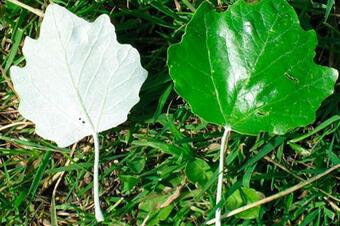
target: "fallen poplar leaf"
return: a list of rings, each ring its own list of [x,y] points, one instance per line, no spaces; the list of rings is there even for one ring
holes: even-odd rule
[[[24,44],[23,51],[26,61],[26,66],[22,68],[15,66],[11,67],[11,77],[15,88],[20,98],[19,112],[26,118],[34,122],[36,126],[36,133],[42,137],[56,142],[59,147],[66,147],[89,135],[110,129],[126,121],[129,111],[139,100],[139,90],[146,78],[147,72],[141,66],[139,53],[131,45],[117,43],[114,27],[107,15],[101,15],[92,24],[76,16],[57,4],[50,4],[47,9],[41,26],[40,37],[36,40],[26,37]]]
[[[15,89],[20,96],[19,112],[26,118],[34,122],[36,126],[36,133],[42,137],[56,142],[59,147],[66,147],[80,140],[86,136],[92,135],[94,139],[95,154],[94,167],[94,195],[95,213],[97,221],[104,221],[100,208],[99,197],[98,169],[99,161],[99,148],[98,133],[116,126],[126,121],[129,111],[139,100],[139,91],[147,75],[146,70],[141,66],[139,53],[131,45],[124,45],[117,42],[114,28],[107,15],[101,15],[92,24],[71,13],[66,9],[55,4],[51,4],[47,8],[41,27],[39,40],[34,40],[26,36],[23,51],[26,61],[26,67],[20,68],[15,66],[11,67],[11,76]]]
[[[224,126],[224,133],[220,150],[216,204],[220,203],[222,195],[222,188],[224,157],[224,145],[231,131],[251,135],[256,135],[262,131],[277,134],[284,134],[290,129],[309,124],[315,120],[315,112],[323,100],[333,92],[338,73],[335,69],[314,64],[315,49],[317,44],[317,38],[314,31],[304,31],[301,27],[296,13],[286,0],[264,0],[249,2],[239,0],[228,8],[226,12],[217,12],[211,4],[207,2],[202,3],[187,26],[181,42],[170,46],[168,50],[168,63],[170,75],[174,82],[175,91],[189,103],[193,112],[208,122]],[[215,214],[216,226],[221,226],[221,208],[217,207]]]
[[[314,121],[315,117],[315,112],[323,100],[333,92],[338,73],[335,69],[315,64],[313,60],[317,43],[317,37],[313,30],[305,31],[301,28],[298,18],[293,8],[284,0],[264,0],[248,4],[245,0],[240,0],[230,6],[226,12],[217,12],[209,3],[205,2],[198,8],[188,25],[181,42],[170,47],[168,51],[168,62],[170,74],[174,82],[176,91],[190,104],[192,111],[208,122],[229,127],[234,131],[244,134],[255,135],[262,131],[283,134],[289,129],[306,125]]]

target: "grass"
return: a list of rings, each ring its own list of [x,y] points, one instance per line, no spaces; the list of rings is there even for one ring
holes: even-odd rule
[[[134,108],[127,122],[119,127],[100,134],[101,150],[100,188],[102,208],[105,214],[105,225],[203,225],[205,221],[214,217],[219,147],[222,128],[205,123],[192,114],[187,104],[175,94],[166,68],[166,51],[169,44],[178,42],[199,1],[150,0],[112,1],[104,0],[92,1],[54,0],[80,16],[92,21],[102,13],[109,14],[116,27],[118,39],[122,43],[130,43],[141,52],[143,65],[149,72],[149,77],[142,90],[140,103]],[[1,73],[0,82],[0,225],[48,225],[56,222],[60,225],[95,225],[92,195],[92,167],[94,155],[90,137],[66,149],[62,149],[34,134],[34,125],[21,117],[17,111],[18,101],[10,81],[8,69],[12,65],[24,65],[21,49],[24,36],[37,38],[41,18],[8,2],[0,6]],[[313,176],[319,175],[332,166],[339,164],[340,136],[340,87],[338,83],[334,94],[326,100],[317,112],[317,119],[314,124],[294,130],[283,136],[264,134],[254,137],[231,134],[227,154],[222,203],[240,186],[253,188],[263,196],[268,196],[287,189]],[[340,221],[339,175],[332,173],[295,192],[262,206],[257,219],[247,220],[231,217],[223,220],[224,225],[337,225]],[[317,1],[291,0],[292,5],[298,13],[302,26],[306,29],[314,28],[318,32],[319,44],[315,60],[319,63],[340,69],[340,5],[331,1]],[[34,8],[44,10],[48,1],[26,0],[26,4]],[[222,1],[224,9],[234,1]],[[228,211],[222,204],[222,214]],[[195,164],[187,164],[195,159]]]

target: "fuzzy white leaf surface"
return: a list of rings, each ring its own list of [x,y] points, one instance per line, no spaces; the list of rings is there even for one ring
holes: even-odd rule
[[[36,124],[36,133],[42,137],[56,142],[59,147],[66,147],[85,137],[114,127],[126,121],[129,111],[139,100],[139,91],[147,75],[147,71],[141,66],[139,53],[132,46],[118,43],[114,28],[107,15],[101,15],[92,24],[78,17],[57,4],[51,4],[47,8],[41,27],[39,39],[35,40],[28,37],[24,41],[23,51],[26,61],[26,67],[20,68],[15,66],[11,67],[11,76],[14,86],[20,98],[19,111],[23,116]]]

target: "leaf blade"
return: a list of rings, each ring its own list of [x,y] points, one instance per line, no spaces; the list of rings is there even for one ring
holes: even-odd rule
[[[194,112],[206,121],[220,125],[228,125],[235,131],[244,134],[255,135],[262,131],[283,134],[290,129],[311,123],[315,118],[315,112],[322,100],[332,93],[338,72],[334,69],[316,65],[313,61],[317,39],[314,31],[303,31],[299,24],[297,16],[294,10],[285,0],[275,1],[265,0],[255,3],[247,3],[242,0],[234,4],[224,13],[216,12],[209,3],[204,3],[200,6],[187,27],[181,42],[170,47],[168,51],[168,62],[170,75],[174,81],[176,92],[188,102]]]
[[[41,27],[40,37],[37,41],[26,37],[23,52],[27,62],[25,67],[21,68],[15,66],[11,68],[11,76],[15,88],[18,92],[21,100],[19,107],[19,111],[23,116],[36,124],[36,130],[37,134],[47,139],[55,141],[59,147],[66,147],[87,136],[112,128],[126,121],[128,112],[139,100],[139,90],[146,78],[147,72],[141,65],[139,53],[132,46],[118,43],[116,39],[115,30],[107,15],[100,16],[93,23],[89,23],[73,14],[62,7],[52,3],[47,8]]]

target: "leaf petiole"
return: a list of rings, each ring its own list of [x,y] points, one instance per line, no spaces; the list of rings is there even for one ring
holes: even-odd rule
[[[219,160],[218,179],[217,189],[216,198],[216,205],[218,205],[220,203],[222,195],[223,174],[224,164],[224,154],[231,130],[231,128],[227,126],[225,126],[224,129],[224,133],[221,140],[220,153]],[[221,209],[219,206],[216,210],[215,215],[215,220],[216,218],[215,225],[217,226],[221,226]]]
[[[95,133],[93,134],[94,144],[95,155],[94,162],[94,183],[93,190],[94,198],[95,214],[96,220],[99,222],[104,221],[104,218],[100,207],[99,192],[99,175],[98,171],[99,167],[99,159],[100,147],[97,133]]]

